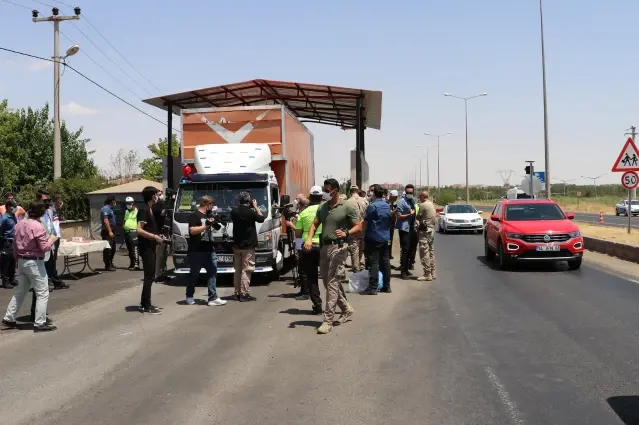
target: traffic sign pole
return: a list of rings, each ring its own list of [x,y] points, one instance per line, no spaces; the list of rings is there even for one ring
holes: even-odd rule
[[[628,224],[627,231],[629,235],[631,233],[632,199],[632,194],[633,190],[639,185],[639,177],[636,172],[632,171],[627,171],[622,175],[621,182],[622,186],[628,190],[628,202],[626,211],[628,219]]]

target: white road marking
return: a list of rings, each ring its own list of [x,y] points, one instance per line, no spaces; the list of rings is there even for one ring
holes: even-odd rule
[[[497,392],[510,417],[514,424],[519,425],[524,425],[524,422],[518,410],[516,405],[509,395],[507,391],[497,376],[492,369],[488,365],[484,369],[491,383]]]

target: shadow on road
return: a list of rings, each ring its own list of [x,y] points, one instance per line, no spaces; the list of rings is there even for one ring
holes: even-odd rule
[[[280,314],[301,315],[306,315],[310,316],[314,315],[313,311],[311,310],[303,310],[295,308],[291,308],[289,309],[280,311]]]
[[[512,264],[507,270],[501,270],[499,267],[498,261],[487,261],[484,255],[480,256],[476,256],[477,260],[492,270],[504,272],[511,272],[522,273],[539,272],[543,273],[554,272],[561,272],[566,271],[568,267],[566,262],[521,262]]]
[[[289,328],[295,328],[298,326],[303,326],[316,328],[320,326],[322,323],[322,321],[317,321],[307,320],[305,321],[296,321],[292,322],[289,324]]]
[[[611,408],[626,425],[639,425],[639,396],[617,396],[606,399]]]

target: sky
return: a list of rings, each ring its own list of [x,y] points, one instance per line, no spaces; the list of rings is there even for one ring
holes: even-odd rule
[[[85,0],[81,4],[83,19],[62,23],[61,51],[77,42],[82,50],[68,62],[90,78],[161,121],[167,120],[164,112],[142,103],[140,99],[257,78],[343,86],[383,91],[382,129],[366,131],[366,154],[371,182],[406,182],[419,176],[420,159],[436,141],[423,133],[453,133],[441,139],[440,162],[441,185],[462,184],[465,180],[465,134],[463,101],[443,96],[444,91],[464,98],[485,92],[489,95],[468,101],[469,180],[471,184],[502,184],[498,170],[515,170],[510,183],[520,183],[526,160],[535,160],[537,170],[544,170],[544,143],[539,8],[538,0],[472,0],[371,2],[362,0],[306,2],[284,0],[216,2],[200,0],[182,2]],[[621,175],[609,172],[625,141],[624,130],[638,124],[636,33],[627,18],[639,15],[639,2],[630,0],[602,1],[544,0],[544,15],[547,69],[550,164],[553,177],[581,184],[592,182],[580,176],[603,176],[598,183],[619,183]],[[166,128],[68,70],[61,81],[62,118],[73,128],[83,126],[98,166],[108,170],[110,157],[120,149],[137,149],[142,157],[149,156],[147,145],[166,135]],[[51,23],[32,23],[30,10],[36,8],[46,17],[54,4],[65,14],[72,14],[71,8],[55,0],[43,0],[49,7],[33,0],[0,0],[0,46],[44,57],[53,55],[53,29]],[[53,99],[51,64],[0,51],[0,99],[8,99],[11,108],[40,107]],[[331,126],[308,124],[315,137],[316,180],[325,175],[348,178],[355,135]],[[422,159],[421,182],[437,183],[437,149],[430,149],[428,159]]]

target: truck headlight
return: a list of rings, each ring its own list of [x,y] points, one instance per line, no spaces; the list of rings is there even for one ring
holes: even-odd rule
[[[272,250],[272,246],[273,247],[271,234],[270,232],[268,233],[264,233],[258,234],[258,244],[257,249],[260,250]]]
[[[180,251],[180,252],[189,250],[188,249],[188,242],[186,241],[174,241],[173,245],[174,247],[174,251]]]

